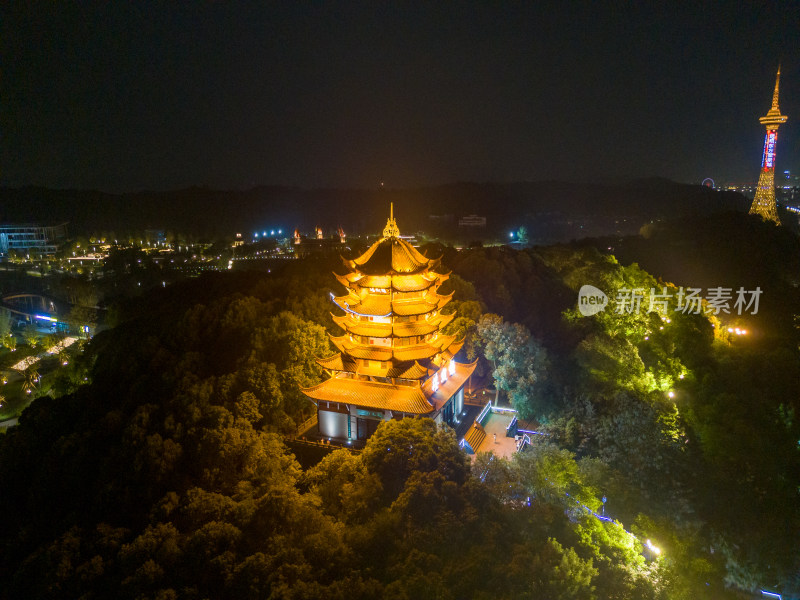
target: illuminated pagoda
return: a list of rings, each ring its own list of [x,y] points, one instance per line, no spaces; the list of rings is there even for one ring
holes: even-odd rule
[[[334,315],[334,321],[345,331],[344,336],[330,336],[339,353],[317,361],[329,375],[328,379],[303,391],[317,406],[319,435],[325,438],[349,442],[369,438],[381,421],[422,415],[456,427],[463,409],[463,387],[477,364],[462,364],[453,360],[464,342],[440,331],[454,319],[454,314],[444,315],[441,311],[453,295],[440,295],[437,290],[449,275],[434,272],[441,260],[427,258],[401,237],[391,209],[382,238],[354,260],[342,259],[348,273],[335,276],[347,289],[346,295],[331,298],[344,313],[340,316]]]
[[[777,141],[777,131],[779,126],[787,121],[788,117],[781,114],[778,106],[780,71],[779,66],[773,95],[772,106],[765,116],[759,119],[760,123],[766,127],[766,135],[763,152],[761,170],[756,193],[749,212],[760,215],[764,220],[771,221],[779,225],[780,221],[777,212],[774,184],[775,158],[775,149]]]

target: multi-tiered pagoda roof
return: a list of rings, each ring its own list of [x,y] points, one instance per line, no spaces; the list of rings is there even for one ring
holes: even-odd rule
[[[332,318],[344,331],[343,335],[330,337],[339,353],[317,361],[330,375],[330,379],[302,391],[315,402],[332,402],[409,415],[420,415],[434,412],[457,392],[476,366],[456,363],[454,358],[464,342],[441,332],[453,319],[455,314],[444,315],[441,311],[453,296],[439,294],[438,289],[449,276],[436,271],[441,259],[429,259],[401,237],[392,213],[381,238],[356,259],[342,259],[347,272],[336,277],[346,290],[345,294],[331,297],[343,313]]]

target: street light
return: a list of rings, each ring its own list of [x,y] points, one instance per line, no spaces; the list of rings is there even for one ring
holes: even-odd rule
[[[661,554],[661,549],[654,545],[650,540],[651,539],[647,539],[645,543],[646,547],[657,556]]]

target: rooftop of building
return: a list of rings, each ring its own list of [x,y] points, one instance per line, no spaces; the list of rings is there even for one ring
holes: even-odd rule
[[[430,377],[424,384],[400,385],[378,381],[359,379],[343,374],[337,375],[303,391],[307,396],[318,402],[339,402],[377,410],[388,410],[406,414],[425,415],[440,409],[445,402],[455,394],[473,372],[477,363],[467,364],[453,363],[454,374],[448,374],[446,380],[435,386]]]

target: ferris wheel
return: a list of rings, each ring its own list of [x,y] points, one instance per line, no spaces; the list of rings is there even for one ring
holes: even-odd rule
[[[708,187],[712,189],[715,189],[715,183],[713,179],[709,178],[705,178],[702,182],[701,185],[705,187]]]

